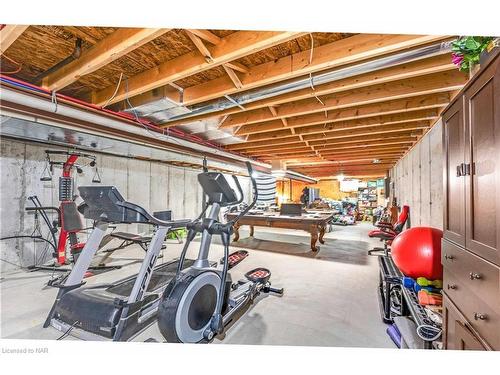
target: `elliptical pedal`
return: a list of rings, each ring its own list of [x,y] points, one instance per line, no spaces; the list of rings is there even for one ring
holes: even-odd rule
[[[245,274],[245,278],[251,282],[255,284],[263,284],[262,292],[267,293],[271,292],[281,296],[285,293],[283,288],[277,288],[271,287],[269,280],[271,276],[271,271],[266,268],[260,267],[254,269],[250,271]]]
[[[230,269],[234,267],[245,259],[249,255],[248,251],[244,250],[239,250],[232,253],[228,256],[228,269]],[[223,257],[220,261],[220,265],[224,263],[224,258]]]
[[[252,282],[257,283],[266,283],[269,279],[271,275],[271,274],[270,270],[262,267],[259,267],[247,272],[245,275],[245,278]]]

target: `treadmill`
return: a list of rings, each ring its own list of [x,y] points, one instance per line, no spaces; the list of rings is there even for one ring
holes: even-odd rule
[[[151,215],[144,208],[126,201],[114,186],[85,186],[78,189],[85,203],[82,210],[85,219],[95,220],[95,226],[74,266],[63,285],[59,285],[59,292],[44,324],[44,328],[51,326],[69,335],[86,340],[102,340],[127,341],[138,335],[155,321],[161,295],[177,272],[178,260],[155,266],[157,260],[168,232],[186,226],[191,220],[171,220],[171,211],[156,212]],[[85,287],[84,276],[110,224],[130,224],[132,223],[150,224],[155,227],[154,234],[149,244],[138,274],[126,278],[114,283]],[[193,260],[186,260],[184,266],[188,267],[193,264]]]

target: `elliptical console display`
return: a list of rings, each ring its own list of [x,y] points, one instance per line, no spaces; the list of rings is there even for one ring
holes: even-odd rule
[[[283,295],[283,289],[272,288],[269,280],[272,272],[265,268],[257,268],[246,273],[246,279],[233,283],[228,272],[230,265],[229,244],[233,229],[233,225],[255,205],[257,198],[257,188],[251,164],[246,163],[253,188],[253,202],[234,219],[226,223],[221,223],[218,219],[221,207],[237,205],[243,201],[243,192],[236,176],[232,176],[238,191],[237,195],[222,173],[206,171],[198,175],[198,180],[208,199],[208,203],[198,218],[187,225],[188,234],[177,269],[177,273],[164,292],[158,310],[158,324],[161,332],[168,342],[182,342],[187,343],[210,342],[214,337],[223,333],[226,326],[236,317],[236,313],[241,311],[261,293],[272,293]],[[222,267],[213,267],[208,260],[212,235],[220,235],[224,249],[224,256],[221,261]],[[189,245],[198,233],[202,234],[200,247],[197,258],[191,266],[184,269],[183,264]],[[210,207],[209,217],[204,217],[206,210]]]

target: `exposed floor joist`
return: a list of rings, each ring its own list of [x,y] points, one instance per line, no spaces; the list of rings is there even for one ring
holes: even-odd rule
[[[245,110],[251,110],[260,108],[277,106],[284,103],[319,96],[331,94],[336,92],[349,90],[386,82],[416,77],[428,74],[457,69],[452,64],[448,55],[444,54],[394,66],[334,81],[333,82],[315,86],[314,90],[310,87],[245,104]],[[235,113],[241,112],[240,108],[236,107],[230,109],[191,117],[187,120],[181,120],[169,122],[166,126],[172,126],[181,124],[186,121],[195,121],[204,120],[215,117],[229,115]]]
[[[242,112],[237,114],[229,115],[221,128],[227,128],[272,120],[276,117],[292,117],[331,110],[396,100],[424,95],[428,95],[458,90],[467,82],[467,76],[458,71],[451,71],[431,74],[422,77],[390,82],[324,96],[320,97],[321,102],[314,98],[287,103],[277,107],[277,116],[272,116],[266,108]]]
[[[286,118],[288,127],[295,128],[318,125],[331,124],[344,121],[355,120],[362,121],[367,118],[391,115],[403,115],[408,112],[430,109],[435,109],[444,108],[450,101],[451,95],[450,91],[436,94],[426,95],[385,102],[376,103],[329,111],[327,113],[321,112]],[[238,128],[235,132],[238,136],[263,132],[270,132],[283,129],[283,123],[276,120],[271,120],[260,123],[245,125]]]
[[[30,25],[5,25],[0,31],[0,47],[1,45],[0,54],[5,53],[8,49],[22,34]]]
[[[393,35],[371,34],[360,34],[315,48],[311,51],[303,51],[296,54],[250,68],[249,72],[240,77],[244,89],[250,89],[293,78],[342,65],[372,58],[385,54],[392,53],[400,50],[446,39],[444,36]],[[184,95],[184,104],[190,105],[233,94],[237,89],[223,77],[194,86],[186,88]]]
[[[206,61],[204,57],[200,55],[199,51],[194,51],[181,56],[169,61],[164,62],[152,69],[147,70],[128,79],[128,93],[123,86],[119,88],[110,103],[114,103],[159,87],[175,81],[225,63],[289,40],[295,38],[304,33],[290,32],[262,32],[238,31],[224,38],[216,45],[211,47],[207,47],[212,57],[210,62]],[[101,105],[105,103],[113,94],[116,88],[114,87],[109,87],[95,93],[94,98],[94,104]]]
[[[87,50],[83,51],[80,57],[43,78],[42,86],[47,89],[52,90],[59,90],[78,80],[80,77],[93,72],[134,50],[169,31],[171,29],[149,28],[121,28],[97,43]]]

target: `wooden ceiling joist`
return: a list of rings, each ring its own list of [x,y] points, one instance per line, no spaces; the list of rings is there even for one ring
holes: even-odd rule
[[[244,89],[250,89],[301,76],[323,70],[372,58],[386,54],[393,53],[405,49],[446,39],[444,36],[394,35],[381,34],[360,34],[315,48],[311,51],[307,50],[266,63],[254,66],[241,79]],[[190,105],[232,94],[236,91],[233,85],[229,84],[224,78],[219,78],[204,83],[186,88],[184,95],[185,104]]]
[[[225,37],[216,45],[207,48],[212,56],[212,60],[209,63],[198,51],[194,51],[165,62],[153,68],[140,73],[128,79],[128,93],[123,86],[118,88],[116,94],[109,103],[114,103],[181,79],[245,56],[287,41],[295,38],[303,34],[295,32],[271,32],[239,31]],[[107,101],[113,94],[117,87],[111,86],[95,93],[94,98],[94,104],[101,105]]]
[[[400,135],[398,134],[388,134],[378,133],[371,135],[361,135],[343,134],[339,136],[337,140],[334,140],[335,137],[323,136],[322,134],[318,135],[309,135],[307,140],[311,146],[318,144],[335,144],[351,140],[368,142],[371,140],[386,139],[386,140]],[[230,150],[239,151],[237,150],[243,151],[264,146],[268,146],[285,145],[297,142],[301,140],[299,136],[293,135],[289,136],[284,136],[278,139],[274,139],[268,140],[247,142],[229,145],[225,147]],[[401,135],[413,136],[419,135],[423,132],[420,130],[412,130],[400,129],[394,132],[403,134]],[[341,137],[345,135],[346,139]]]
[[[308,141],[324,139],[335,139],[348,137],[369,135],[376,134],[388,134],[396,132],[404,132],[417,129],[426,129],[430,126],[430,122],[427,120],[418,120],[420,121],[415,121],[392,124],[377,124],[374,126],[352,127],[345,127],[332,130],[327,130],[310,134],[298,134],[303,141]],[[278,139],[292,135],[289,128],[276,133],[271,136],[266,136],[270,133],[264,133],[247,136],[247,142],[251,142]]]
[[[93,72],[134,50],[169,31],[171,29],[149,28],[121,28],[105,38],[101,40],[87,50],[83,51],[80,57],[52,73],[43,78],[42,87],[51,90],[59,90],[78,80],[80,77]]]
[[[334,175],[340,173],[348,173],[356,171],[361,172],[385,171],[391,168],[395,163],[378,163],[380,164],[350,165],[341,165],[333,167],[320,167],[316,166],[309,168],[298,167],[294,167],[293,170],[300,173],[311,176],[314,175]]]
[[[324,139],[309,141],[309,144],[322,153],[321,146],[334,146],[338,149],[345,147],[347,148],[355,146],[376,145],[384,145],[405,144],[416,141],[418,139],[418,135],[422,135],[422,131],[415,130],[410,132],[384,135],[378,134],[367,136],[360,136],[349,138],[344,138],[337,140],[324,140]]]
[[[0,51],[0,55],[6,52],[9,47],[16,41],[29,26],[30,25],[5,25],[0,31],[0,45],[1,47]]]
[[[306,146],[304,142],[300,142],[283,145],[276,145],[255,147],[250,149],[241,151],[249,155],[264,155],[274,153],[293,152],[310,151],[310,146]],[[372,146],[369,141],[365,144],[365,148],[368,152],[372,150],[378,150],[377,146]],[[323,148],[327,147],[323,145],[318,147]],[[312,146],[315,150],[320,148]],[[382,149],[385,146],[381,146]]]
[[[340,131],[349,130],[363,132],[363,129],[372,129],[376,127],[380,127],[380,131],[384,131],[384,129],[391,129],[388,125],[394,125],[399,124],[403,128],[405,123],[413,123],[419,121],[430,121],[438,118],[439,114],[436,108],[428,110],[416,111],[394,115],[380,116],[355,120],[346,121],[298,128],[295,128],[295,134],[305,136],[313,134],[333,134]],[[286,128],[282,130],[270,132],[248,134],[247,141],[261,140],[278,138],[292,134],[290,129]]]
[[[327,155],[322,153],[322,157],[330,159],[354,158],[375,158],[376,156],[380,157],[390,155],[399,155],[405,152],[406,148],[399,149],[386,151],[385,150],[376,152],[377,151],[369,152],[371,151],[358,150],[354,149],[348,152],[347,153],[345,149],[343,153],[332,151],[325,151],[331,153]],[[305,152],[293,152],[289,152],[277,153],[276,154],[272,153],[259,156],[262,159],[267,159],[283,157],[284,158],[290,158],[296,155],[304,153]]]
[[[403,114],[419,110],[434,109],[444,108],[450,101],[451,97],[450,92],[445,92],[436,94],[420,96],[392,101],[371,104],[337,110],[328,111],[327,114],[319,112],[301,116],[291,117],[287,119],[287,124],[289,128],[294,128],[318,125],[330,124],[338,122],[353,120],[361,120],[371,117]],[[284,129],[283,124],[277,120],[270,120],[270,121],[254,124],[244,125],[235,131],[237,136]]]
[[[221,38],[220,38],[211,32],[207,30],[195,29],[186,29],[186,32],[188,32],[214,45],[218,44],[221,40]]]
[[[277,107],[277,116],[272,116],[268,110],[264,108],[242,112],[228,116],[221,128],[227,128],[272,120],[278,117],[291,117],[332,110],[390,101],[457,90],[463,86],[467,80],[467,76],[458,71],[436,73],[421,77],[370,86],[359,89],[351,90],[321,97],[321,103],[315,98],[286,103]]]
[[[238,89],[242,88],[242,83],[238,75],[231,67],[226,64],[223,64],[223,67],[229,77],[233,83],[236,88]]]
[[[261,108],[269,106],[275,106],[292,101],[310,98],[316,96],[328,95],[337,92],[344,91],[392,81],[411,78],[433,73],[456,69],[447,54],[444,54],[416,61],[370,72],[341,79],[325,84],[315,86],[314,90],[310,87],[245,104],[245,109],[249,110]],[[189,121],[193,121],[202,120],[218,116],[236,113],[242,110],[239,108],[230,108],[216,113],[202,114],[190,118]],[[164,125],[171,126],[181,124],[187,120],[178,120]]]
[[[389,136],[398,133],[406,133],[410,131],[415,131],[414,134],[418,134],[417,130],[427,129],[430,125],[429,121],[414,121],[400,124],[398,124],[368,127],[358,129],[326,132],[319,134],[314,134],[303,136],[304,141],[327,140],[335,140],[356,137],[361,137],[374,136]]]
[[[186,33],[195,46],[202,55],[203,55],[207,62],[212,62],[213,58],[211,53],[209,49],[208,49],[200,38],[196,35],[192,33],[188,30],[186,30]]]
[[[298,166],[303,166],[316,165],[327,166],[336,165],[339,163],[348,163],[356,161],[373,161],[374,159],[378,159],[383,161],[388,160],[392,161],[397,160],[401,157],[402,153],[397,154],[378,155],[368,156],[360,156],[340,158],[336,158],[334,159],[330,158],[327,160],[318,161],[317,157],[315,160],[311,158],[306,160],[302,159],[299,161],[286,162],[287,167]]]

